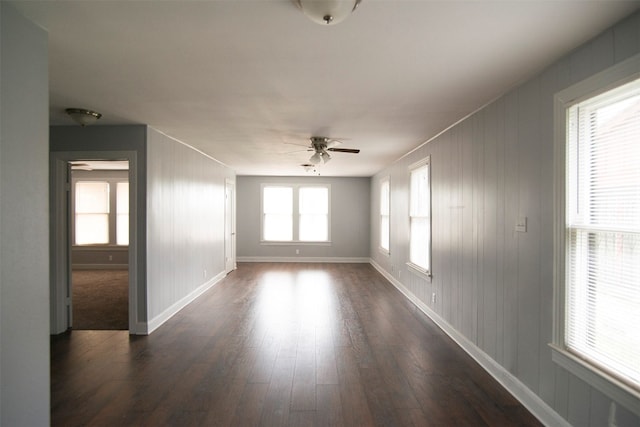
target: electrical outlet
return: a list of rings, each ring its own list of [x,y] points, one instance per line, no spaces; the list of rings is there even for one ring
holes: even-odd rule
[[[527,231],[527,217],[525,216],[521,216],[517,218],[517,221],[515,227],[515,231],[517,232],[526,233]]]
[[[206,278],[207,276],[207,271],[205,268],[203,271],[203,278]]]
[[[109,257],[109,261],[113,261],[113,256],[111,255],[109,255],[108,259]]]
[[[298,249],[296,249],[296,255],[299,255],[300,254],[300,250]]]
[[[432,293],[431,298],[431,303],[434,304],[436,303],[436,293],[434,293],[436,292]]]

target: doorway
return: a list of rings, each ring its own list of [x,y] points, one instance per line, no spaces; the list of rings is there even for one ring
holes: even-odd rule
[[[228,274],[237,268],[236,259],[236,226],[235,219],[236,215],[235,182],[229,179],[226,179],[225,184],[225,273]]]
[[[69,211],[71,263],[70,292],[71,317],[70,325],[73,330],[129,330],[128,309],[129,280],[128,276],[129,214],[129,184],[128,180],[129,162],[116,160],[82,160],[69,162],[71,178],[70,185],[71,200]]]
[[[129,330],[130,334],[146,333],[138,327],[137,305],[138,285],[137,260],[136,153],[127,151],[115,152],[51,152],[51,175],[51,334],[58,334],[70,329],[120,329]],[[79,200],[78,193],[85,194]]]

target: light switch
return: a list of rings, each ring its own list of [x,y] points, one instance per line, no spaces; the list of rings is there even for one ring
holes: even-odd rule
[[[527,231],[527,217],[525,216],[521,216],[517,218],[517,221],[515,227],[515,231],[518,232],[526,233]]]

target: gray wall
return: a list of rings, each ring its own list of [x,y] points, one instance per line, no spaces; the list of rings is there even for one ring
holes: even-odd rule
[[[49,424],[50,381],[49,376],[49,308],[48,159],[48,43],[46,33],[23,18],[4,2],[0,2],[0,53],[0,192],[0,426],[43,426]]]
[[[368,259],[369,255],[370,210],[370,178],[297,177],[245,176],[237,176],[237,250],[238,260],[319,260],[324,259],[337,261],[341,259],[346,261]],[[261,183],[287,183],[291,184],[302,183],[327,183],[331,185],[331,245],[304,245],[288,244],[266,245],[260,243],[261,235]],[[296,255],[296,248],[300,253]]]
[[[640,51],[640,14],[636,13],[570,54],[535,77],[461,123],[379,173],[372,179],[371,228],[371,257],[385,272],[474,345],[514,376],[560,415],[575,426],[606,426],[610,399],[553,363],[548,345],[552,339],[553,246],[553,97],[557,92]],[[409,272],[405,264],[408,258],[408,165],[431,155],[432,180],[433,278],[431,283]],[[378,220],[379,180],[389,175],[391,184],[391,256],[385,256],[378,251]],[[640,418],[618,405],[617,426],[640,426]],[[513,228],[519,215],[528,217],[528,233],[516,233]],[[436,303],[431,303],[431,294],[436,293]]]
[[[202,287],[224,274],[225,265],[224,238],[225,198],[225,179],[235,179],[234,172],[216,161],[154,130],[149,127],[147,147],[147,278],[149,321],[152,328],[193,297]]]

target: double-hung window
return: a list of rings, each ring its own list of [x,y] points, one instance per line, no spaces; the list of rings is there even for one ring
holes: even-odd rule
[[[267,242],[329,242],[330,206],[330,185],[296,185],[262,184],[262,241]]]
[[[430,191],[430,157],[412,166],[410,170],[410,208],[409,212],[410,226],[410,254],[409,265],[421,272],[429,276],[431,275],[431,198]]]
[[[385,253],[389,253],[390,249],[390,183],[389,178],[384,178],[380,184],[380,247]]]
[[[564,197],[558,201],[559,213],[556,240],[556,311],[554,344],[554,360],[602,391],[624,402],[637,402],[640,395],[640,77],[636,68],[636,76],[602,90],[589,88],[589,95],[578,96],[581,86],[557,97],[557,111],[564,129],[558,143],[556,155],[564,157],[564,171],[558,171],[561,182],[555,183]],[[602,83],[602,75],[597,82]]]
[[[110,187],[108,182],[94,181],[80,181],[75,184],[75,245],[105,244],[109,244],[109,224],[110,202]]]
[[[79,180],[74,183],[74,203],[73,207],[74,221],[74,245],[110,245],[127,246],[129,242],[129,185],[127,181],[119,180]]]

